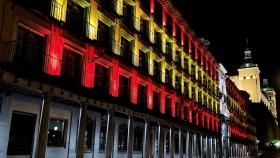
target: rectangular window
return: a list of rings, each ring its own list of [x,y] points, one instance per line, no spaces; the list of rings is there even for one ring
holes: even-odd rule
[[[36,120],[36,115],[27,113],[15,112],[12,113],[12,118],[10,126],[9,140],[8,145],[7,155],[24,155],[30,157],[32,157],[32,151],[33,147],[34,135]]]
[[[161,3],[156,0],[154,0],[154,12],[155,22],[157,22],[161,27],[162,23],[162,7]]]
[[[167,14],[166,15],[166,26],[167,32],[172,38],[173,26],[173,20],[171,16]]]
[[[12,54],[14,54],[14,61],[13,59],[14,64],[18,66],[17,68],[20,69],[32,69],[32,71],[36,71],[37,72],[42,71],[42,66],[44,47],[44,38],[20,26],[19,25],[17,32],[17,41],[15,42],[10,42],[9,45],[9,51],[16,51],[14,52],[8,52]],[[27,72],[29,71],[24,71]]]
[[[180,80],[179,76],[176,76],[175,79],[175,86],[176,90],[181,91],[181,87]]]
[[[184,95],[185,97],[190,98],[189,91],[189,82],[187,81],[188,82],[184,82],[184,90],[185,88]]]
[[[149,36],[149,22],[148,21],[144,19],[140,19],[140,37],[145,39],[149,41],[148,34]]]
[[[128,100],[129,98],[129,79],[127,77],[120,75],[119,80],[119,97],[124,98],[122,99]]]
[[[133,146],[133,151],[141,152],[142,151],[143,143],[143,137],[144,131],[143,133],[143,128],[139,127],[135,127],[134,129],[134,133]]]
[[[179,152],[179,137],[176,133],[174,136],[174,148],[175,154],[178,154]]]
[[[51,118],[49,121],[48,133],[48,137],[47,144],[48,146],[57,147],[65,147],[66,143],[67,127],[67,120],[63,120]]]
[[[100,151],[104,151],[105,149],[106,139],[107,123],[107,115],[102,115],[101,118],[100,129],[99,148]]]
[[[119,126],[118,133],[118,151],[126,151],[127,149],[127,138],[128,128],[126,124],[122,124]]]
[[[140,5],[141,9],[144,10],[149,16],[150,10],[150,0],[141,0]]]
[[[180,56],[181,52],[177,50],[175,54],[175,61],[177,65],[181,67],[181,57]]]
[[[63,52],[62,64],[61,69],[61,77],[62,77],[66,80],[73,82],[75,82],[79,83],[81,78],[81,74],[82,66],[81,68],[82,60],[82,59],[80,55],[67,49],[64,49]]]
[[[148,61],[147,54],[144,52],[140,50],[139,51],[139,67],[146,72],[148,71]]]
[[[146,107],[147,101],[147,91],[145,86],[140,84],[138,86],[138,104],[143,105],[145,105],[142,107]]]
[[[93,140],[95,132],[95,121],[91,118],[87,117],[86,120],[86,127],[84,137],[85,138],[84,141],[84,150],[87,151],[91,152],[91,149],[92,151],[94,145],[94,141]]]
[[[170,42],[166,42],[166,55],[168,60],[172,61],[173,60],[172,55],[172,43]]]
[[[181,110],[180,112],[181,107],[179,102],[177,102],[175,103],[176,109],[176,117],[179,118],[180,118],[180,114]]]
[[[84,8],[82,7],[77,3],[72,0],[68,0],[67,3],[66,20],[66,25],[69,30],[74,33],[79,33],[77,34],[82,35],[83,32],[85,28],[83,28],[83,26],[85,23],[84,17],[85,13]]]
[[[109,72],[108,68],[105,67],[99,64],[96,64],[95,67],[95,72],[94,87],[100,92],[104,94],[104,93],[108,93],[109,81]]]
[[[121,38],[121,44],[120,55],[125,61],[130,62],[131,62],[131,49],[130,49],[131,47],[130,42],[126,39],[122,37]]]
[[[134,11],[133,12],[134,8],[134,7],[126,3],[123,3],[123,20],[126,25],[130,27],[133,27],[133,23]]]
[[[165,114],[169,116],[171,116],[171,97],[170,96],[166,96],[165,99]]]
[[[161,33],[156,31],[154,33],[154,42],[156,47],[161,51],[162,50],[161,45],[162,44],[161,37]]]
[[[108,46],[105,48],[110,48],[111,44],[111,28],[105,24],[101,21],[98,21],[97,39],[102,44],[105,46]]]
[[[169,85],[171,85],[172,81],[171,83],[171,70],[167,69],[165,69],[165,83]]]
[[[154,67],[153,71],[154,73],[154,77],[157,81],[161,81],[160,78],[161,73],[160,68],[160,63],[156,61],[154,61]]]
[[[159,93],[154,91],[153,94],[153,111],[158,112],[159,114],[160,110],[160,106],[159,97]]]

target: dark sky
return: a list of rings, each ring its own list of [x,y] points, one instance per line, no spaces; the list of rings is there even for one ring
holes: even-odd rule
[[[253,62],[259,65],[261,72],[261,78],[267,77],[271,86],[275,88],[277,93],[280,95],[280,63],[278,58],[280,42],[280,14],[277,10],[279,6],[276,1],[268,0],[264,1],[248,0],[234,0],[230,1],[224,0],[177,0],[171,0],[175,7],[179,10],[190,26],[198,36],[209,40],[211,42],[209,49],[216,59],[224,65],[230,74],[237,74],[237,69],[242,63],[244,55],[244,50],[246,46],[246,39],[248,36],[249,48],[252,50]],[[279,102],[280,97],[278,97],[278,104]]]

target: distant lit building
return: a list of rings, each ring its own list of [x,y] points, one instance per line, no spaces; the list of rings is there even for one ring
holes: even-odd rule
[[[230,117],[230,114],[227,105],[227,86],[226,81],[227,77],[226,75],[227,71],[224,66],[220,63],[218,66],[218,80],[220,93],[219,98],[220,107],[221,119],[221,146],[222,153],[221,153],[223,157],[229,157],[229,134],[228,125]]]
[[[269,109],[275,120],[275,121],[277,125],[277,119],[276,98],[276,94],[274,90],[274,89],[268,87],[268,84],[266,80],[265,83],[265,87],[262,88],[261,86],[260,71],[257,65],[252,62],[251,50],[247,49],[244,51],[245,55],[243,63],[238,70],[238,75],[229,77],[235,82],[235,83],[240,90],[243,90],[250,94],[250,99],[251,99],[253,103],[264,103],[268,109]]]
[[[249,144],[248,140],[249,136],[248,131],[248,122],[247,117],[249,116],[248,109],[249,100],[249,96],[243,95],[243,93],[239,90],[231,79],[227,78],[226,85],[227,83],[227,104],[229,111],[229,120],[228,124],[229,138],[229,156],[232,157],[243,157],[248,156],[248,150]]]
[[[219,90],[216,60],[191,30],[180,14],[172,5],[169,0],[27,0],[1,0],[0,5],[1,11],[0,64],[0,157],[14,157],[18,156],[38,158],[93,157],[146,157],[217,157],[220,153],[220,109]]]

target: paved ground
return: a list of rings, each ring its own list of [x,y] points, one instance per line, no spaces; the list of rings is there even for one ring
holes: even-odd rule
[[[258,155],[259,158],[280,158],[280,150],[271,150],[269,151],[259,152]]]

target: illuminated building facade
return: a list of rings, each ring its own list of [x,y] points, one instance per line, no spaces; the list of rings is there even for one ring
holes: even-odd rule
[[[218,93],[217,63],[211,54],[191,30],[179,13],[168,0],[66,0],[4,0],[0,2],[1,16],[0,75],[1,79],[0,142],[0,157],[12,156],[43,157],[142,157],[216,157],[220,152],[220,111]]]
[[[248,135],[249,137],[248,130],[248,122],[247,118],[249,115],[248,110],[249,98],[250,97],[245,95],[239,90],[231,79],[227,78],[226,82],[227,86],[227,104],[229,111],[229,121],[228,125],[229,137],[229,147],[230,157],[243,157],[248,156]]]
[[[266,106],[273,116],[275,120],[273,121],[277,124],[277,119],[276,98],[276,94],[273,88],[268,87],[268,82],[265,78],[264,80],[263,87],[261,85],[260,71],[258,65],[253,63],[252,60],[251,51],[247,48],[244,53],[245,54],[243,63],[242,64],[238,70],[238,75],[232,76],[230,77],[235,83],[240,90],[243,90],[250,94],[250,99],[251,99],[253,103],[262,103]]]

